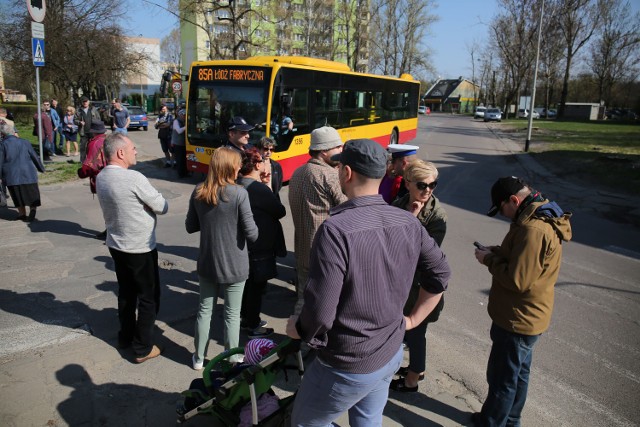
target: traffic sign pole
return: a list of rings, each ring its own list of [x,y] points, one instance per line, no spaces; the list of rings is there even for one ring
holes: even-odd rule
[[[35,67],[36,69],[36,80],[37,102],[37,111],[38,135],[38,139],[40,155],[40,159],[44,164],[44,154],[42,136],[43,133],[41,105],[40,90],[39,67]]]
[[[37,114],[38,138],[41,162],[44,162],[44,154],[42,136],[43,132],[40,90],[39,67],[45,66],[44,51],[44,26],[42,23],[44,20],[46,12],[46,0],[41,0],[33,5],[31,0],[26,0],[28,11],[33,21],[31,25],[32,31],[32,40],[33,62],[36,69]]]

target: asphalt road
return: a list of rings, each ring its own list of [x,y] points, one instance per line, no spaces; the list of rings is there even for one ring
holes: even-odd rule
[[[419,157],[436,162],[440,172],[437,194],[448,212],[448,231],[443,246],[454,272],[441,319],[429,328],[427,377],[417,394],[392,394],[385,410],[385,425],[465,425],[471,412],[478,410],[486,392],[484,375],[490,344],[488,333],[491,322],[486,311],[490,275],[473,257],[473,240],[489,245],[500,242],[508,227],[508,222],[483,215],[489,207],[489,188],[497,176],[521,175],[573,213],[574,240],[564,246],[564,261],[556,291],[556,304],[551,327],[536,345],[529,395],[522,424],[531,426],[584,425],[592,426],[637,425],[639,421],[640,346],[638,296],[640,289],[640,229],[607,219],[607,209],[640,213],[638,201],[611,194],[600,194],[556,179],[519,152],[522,146],[501,137],[497,126],[457,116],[434,114],[420,117]],[[163,168],[160,148],[154,130],[129,133],[139,149],[139,168],[171,203],[169,213],[159,218],[157,234],[163,290],[157,341],[166,348],[161,358],[138,365],[131,363],[132,355],[115,350],[117,322],[113,264],[105,246],[90,237],[104,228],[97,200],[92,198],[86,181],[41,187],[43,206],[38,211],[38,221],[29,225],[10,221],[16,212],[0,207],[0,413],[1,426],[41,425],[175,425],[174,407],[179,395],[197,375],[189,366],[198,289],[195,268],[199,235],[187,235],[183,228],[187,202],[198,177],[179,181],[174,170]],[[275,280],[264,300],[265,317],[281,339],[295,296],[289,280],[293,278],[293,253],[280,263],[281,278]],[[293,247],[293,229],[290,216],[282,220],[290,252]],[[221,334],[217,333],[210,347],[209,357],[220,352]],[[283,188],[281,198],[286,204],[287,188]]]
[[[443,246],[453,268],[453,278],[447,296],[444,316],[430,331],[429,362],[482,398],[486,390],[484,376],[490,343],[488,336],[490,321],[486,312],[487,295],[490,277],[486,269],[474,260],[472,242],[476,240],[488,245],[499,244],[508,227],[508,222],[484,216],[490,205],[489,190],[496,177],[512,175],[523,176],[537,189],[553,198],[565,209],[573,212],[573,241],[565,245],[563,264],[556,288],[556,300],[551,328],[538,341],[534,354],[528,402],[524,414],[524,425],[585,425],[592,426],[637,425],[640,421],[640,410],[637,403],[640,396],[640,332],[639,328],[640,258],[639,230],[628,225],[611,222],[604,218],[612,200],[624,200],[628,205],[628,212],[638,209],[638,200],[630,200],[614,195],[596,195],[588,189],[561,182],[524,157],[511,155],[522,148],[522,143],[495,138],[501,125],[489,125],[463,117],[437,114],[421,121],[419,156],[436,162],[440,172],[437,195],[445,205],[448,215],[448,231]]]

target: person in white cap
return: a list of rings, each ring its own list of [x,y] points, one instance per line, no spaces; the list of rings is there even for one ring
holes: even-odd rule
[[[418,146],[403,144],[389,144],[386,150],[390,153],[391,159],[386,174],[383,178],[380,185],[379,192],[387,203],[391,204],[396,198],[400,198],[408,193],[406,186],[403,179],[404,171],[410,163],[417,159],[417,154]]]
[[[308,279],[309,257],[312,243],[316,232],[319,227],[329,215],[329,210],[347,200],[340,187],[337,169],[338,162],[331,159],[333,155],[341,153],[343,142],[338,132],[332,127],[325,126],[312,131],[309,152],[311,159],[304,165],[295,170],[289,182],[289,202],[294,225],[294,247],[296,259],[297,283],[297,290],[298,300],[294,310],[295,314],[299,313],[302,306],[304,290]]]

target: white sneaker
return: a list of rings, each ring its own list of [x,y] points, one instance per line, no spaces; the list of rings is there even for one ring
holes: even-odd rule
[[[192,367],[193,369],[198,371],[203,369],[203,362],[198,362],[194,353],[192,356]]]

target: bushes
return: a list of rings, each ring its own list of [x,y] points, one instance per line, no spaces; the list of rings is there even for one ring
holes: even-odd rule
[[[4,108],[13,115],[13,119],[16,124],[25,125],[33,125],[33,116],[37,113],[37,108],[36,104],[32,103],[2,103],[0,106]]]

